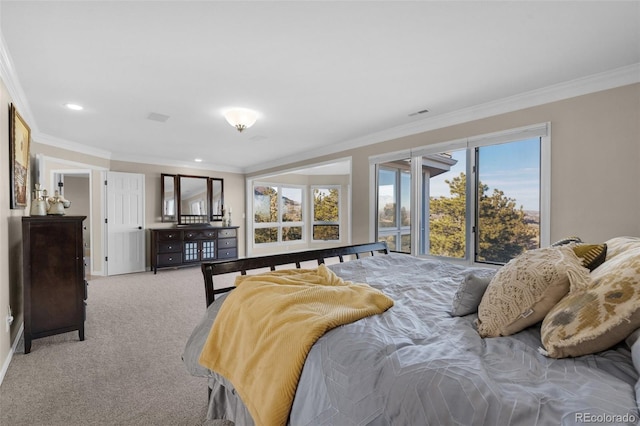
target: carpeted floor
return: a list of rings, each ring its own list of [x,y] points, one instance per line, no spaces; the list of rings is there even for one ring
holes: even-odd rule
[[[189,375],[181,360],[184,344],[205,310],[204,288],[199,267],[185,269],[160,271],[155,275],[150,272],[109,277],[93,277],[89,284],[85,341],[80,342],[75,332],[33,340],[31,354],[25,355],[22,342],[14,355],[0,390],[0,425],[228,425],[226,421],[206,421],[207,393],[206,380]]]

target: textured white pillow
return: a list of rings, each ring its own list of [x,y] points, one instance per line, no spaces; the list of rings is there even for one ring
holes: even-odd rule
[[[606,260],[609,260],[617,256],[622,253],[638,248],[640,248],[640,237],[621,236],[619,237],[615,237],[610,239],[605,242],[607,245],[607,251]]]
[[[498,271],[490,283],[478,308],[478,316],[477,325],[479,334],[483,337],[491,337],[511,335],[524,329],[542,320],[552,307],[567,294],[577,288],[585,288],[592,282],[589,273],[571,247],[561,246],[557,247],[549,247],[528,251],[511,260]]]
[[[483,273],[475,272],[468,273],[460,284],[454,296],[452,307],[452,316],[465,316],[477,312],[478,307],[487,288],[496,271],[488,271]]]

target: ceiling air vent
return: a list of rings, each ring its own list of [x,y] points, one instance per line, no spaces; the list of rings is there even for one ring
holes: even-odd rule
[[[415,112],[409,114],[409,117],[412,117],[423,114],[428,113],[429,111],[428,109],[425,109]]]
[[[162,122],[166,122],[170,117],[170,116],[158,113],[152,112],[147,116],[147,119],[154,121]]]

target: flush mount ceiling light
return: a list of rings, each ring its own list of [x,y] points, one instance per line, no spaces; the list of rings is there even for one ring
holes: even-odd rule
[[[72,110],[77,111],[83,110],[83,107],[80,105],[71,103],[67,103],[63,105],[65,106],[65,107]]]
[[[242,108],[232,108],[225,111],[224,115],[228,123],[233,126],[240,132],[252,126],[256,121],[258,113],[250,109]]]

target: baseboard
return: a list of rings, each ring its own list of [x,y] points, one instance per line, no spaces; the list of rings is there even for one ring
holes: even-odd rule
[[[22,323],[15,339],[12,345],[11,349],[4,362],[0,371],[0,385],[1,385],[7,372],[14,353],[15,353],[24,329],[24,323]]]

